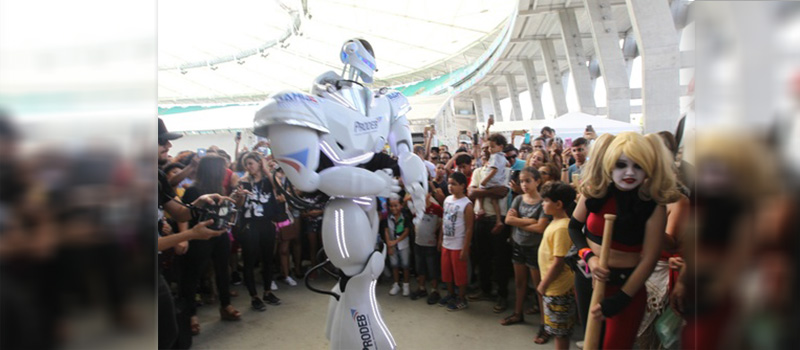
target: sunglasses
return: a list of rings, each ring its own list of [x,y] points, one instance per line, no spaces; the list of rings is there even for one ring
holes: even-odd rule
[[[166,139],[159,138],[158,140],[158,144],[159,146],[163,146],[165,145],[170,141]]]

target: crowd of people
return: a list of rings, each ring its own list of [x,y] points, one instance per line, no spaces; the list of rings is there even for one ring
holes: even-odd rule
[[[689,256],[699,250],[718,251],[735,240],[736,232],[706,234],[695,244],[689,206],[701,209],[698,215],[714,217],[721,206],[733,211],[745,209],[723,201],[719,194],[693,194],[695,169],[680,159],[679,141],[669,132],[643,135],[636,133],[598,135],[588,127],[583,136],[566,143],[548,126],[536,137],[527,137],[518,150],[500,133],[491,133],[492,120],[476,143],[462,141],[451,155],[448,145],[431,145],[435,130],[425,129],[425,142],[413,148],[429,170],[429,192],[423,218],[414,226],[410,195],[379,198],[380,240],[385,243],[387,259],[383,281],[391,284],[388,295],[421,299],[450,311],[466,310],[471,303],[491,301],[501,326],[525,323],[526,316],[535,326],[535,344],[553,343],[556,349],[569,349],[569,339],[592,319],[604,325],[600,339],[602,348],[670,348],[682,341],[683,348],[713,348],[725,322],[705,322],[700,330],[698,319],[730,316],[732,302],[708,298],[731,295],[714,289],[708,295],[691,292],[696,283],[718,287],[732,281],[686,267],[689,263],[707,267],[708,261],[693,261]],[[231,304],[232,286],[245,282],[253,310],[264,311],[268,305],[279,305],[276,280],[292,287],[304,275],[302,260],[319,263],[321,209],[327,198],[322,192],[300,194],[304,199],[319,206],[299,210],[288,204],[281,191],[291,187],[261,142],[251,148],[239,148],[239,136],[233,157],[212,145],[203,158],[187,150],[170,159],[164,152],[160,182],[172,192],[160,201],[164,209],[175,205],[172,196],[197,207],[227,199],[239,207],[239,219],[231,229],[213,231],[197,218],[166,210],[159,234],[160,267],[165,289],[174,288],[178,335],[200,333],[195,307],[219,300],[221,320],[236,321],[242,316]],[[616,214],[607,266],[599,264],[606,214]],[[599,304],[589,305],[595,282],[605,282],[604,297]],[[168,246],[160,243],[177,233],[196,231],[193,236]],[[159,141],[160,151],[168,151],[170,134],[164,129]],[[179,336],[173,347],[189,347],[192,336]],[[254,272],[260,267],[263,292],[259,295]],[[656,322],[670,326],[656,331]]]
[[[441,305],[452,311],[467,309],[470,302],[494,301],[494,313],[503,314],[498,322],[505,326],[525,322],[525,316],[534,317],[539,327],[534,339],[537,344],[548,343],[552,337],[556,348],[569,349],[569,339],[578,323],[585,325],[589,318],[605,319],[603,348],[630,348],[636,343],[647,348],[660,345],[652,324],[669,306],[667,300],[683,263],[680,234],[688,221],[688,178],[678,173],[677,144],[671,133],[641,135],[632,133],[598,135],[590,128],[566,146],[553,128],[543,127],[539,136],[527,137],[518,150],[500,133],[491,133],[492,119],[477,144],[462,142],[452,156],[445,145],[429,147],[434,130],[426,128],[424,145],[415,149],[433,171],[430,178],[428,205],[423,223],[410,233],[407,225],[397,226],[398,217],[408,223],[411,215],[402,199],[390,199],[386,236],[394,278],[390,296],[402,292],[413,300],[428,295],[427,303]],[[608,267],[599,266],[598,259],[603,232],[603,214],[617,214]],[[607,282],[604,301],[590,309],[593,279]],[[416,274],[418,281],[416,292],[410,292],[409,273]],[[436,285],[437,278],[447,286],[446,293]],[[409,271],[409,260],[416,262],[414,272]],[[427,252],[436,243],[437,254]],[[514,293],[509,293],[512,276]],[[441,224],[432,225],[435,217]]]

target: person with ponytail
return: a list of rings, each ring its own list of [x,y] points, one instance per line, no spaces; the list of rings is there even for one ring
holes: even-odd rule
[[[578,189],[581,195],[569,224],[569,233],[581,259],[585,261],[593,279],[606,282],[605,297],[599,304],[590,306],[588,317],[606,321],[601,338],[602,349],[632,348],[646,305],[647,293],[644,284],[652,272],[659,258],[666,227],[666,204],[676,201],[679,197],[671,155],[657,134],[641,135],[630,131],[615,135],[605,134],[596,140],[587,164],[582,173]],[[605,221],[604,214],[616,214],[607,269],[599,266],[599,257]],[[578,300],[582,299],[580,294],[588,291],[578,289]]]

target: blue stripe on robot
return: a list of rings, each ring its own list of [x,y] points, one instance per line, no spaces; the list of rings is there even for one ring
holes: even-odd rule
[[[307,161],[308,155],[308,149],[304,149],[300,151],[292,154],[284,155],[283,157],[289,158],[295,160],[304,166],[305,166]]]

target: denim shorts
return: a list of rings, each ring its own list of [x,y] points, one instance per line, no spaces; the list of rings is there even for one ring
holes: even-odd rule
[[[393,254],[389,255],[390,266],[393,268],[401,268],[406,269],[410,268],[410,247],[403,249],[398,249],[395,245]]]

